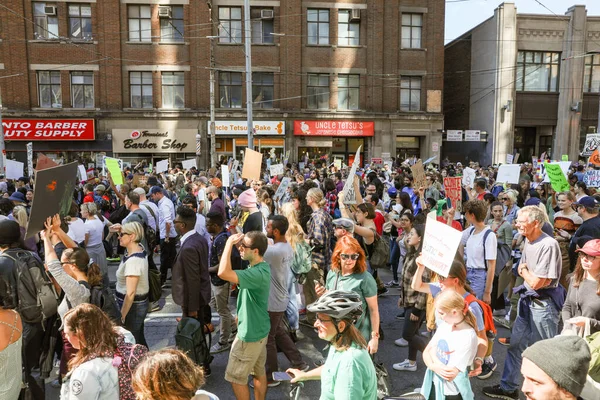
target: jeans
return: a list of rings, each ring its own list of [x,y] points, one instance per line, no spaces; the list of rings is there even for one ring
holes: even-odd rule
[[[482,300],[485,289],[486,281],[487,271],[484,269],[467,268],[467,279],[469,282],[474,294],[478,299]]]
[[[413,307],[406,307],[404,316],[405,318],[403,328],[402,336],[408,343],[409,350],[408,351],[408,359],[411,361],[416,361],[418,351],[423,352],[427,344],[426,339],[419,334],[419,329],[426,314],[424,310],[419,310]],[[419,321],[413,321],[409,318],[411,314],[419,316]]]
[[[127,314],[125,321],[124,328],[131,332],[135,338],[136,344],[140,344],[148,347],[144,334],[144,321],[146,317],[148,309],[148,299],[140,301],[134,301],[132,304],[130,309]],[[122,309],[124,301],[118,297],[116,297],[118,303],[119,309]]]
[[[160,262],[161,282],[163,283],[167,281],[168,270],[172,268],[176,257],[176,246],[177,242],[176,238],[170,238],[168,243],[163,239],[160,240],[160,251],[161,249],[160,258]]]
[[[529,307],[530,313],[528,320],[519,314],[513,326],[509,349],[508,350],[500,385],[503,390],[510,391],[516,391],[519,387],[520,371],[522,360],[522,353],[528,346],[538,341],[556,336],[558,330],[559,312],[550,298],[532,301]],[[519,299],[519,306],[523,300]]]
[[[213,293],[213,303],[211,303],[211,307],[215,308],[220,317],[220,333],[219,342],[222,344],[228,344],[231,336],[233,316],[228,306],[229,293],[230,289],[230,283],[228,282],[219,286],[211,285]]]
[[[285,313],[289,323],[290,329],[295,330],[299,330],[299,314],[297,302],[296,281],[294,274],[290,271],[288,275],[288,283],[289,301]]]
[[[390,237],[390,262],[393,275],[393,280],[397,283],[399,278],[398,275],[398,267],[400,256],[400,249],[398,244],[396,240],[398,237]]]
[[[293,341],[289,333],[285,328],[282,320],[284,316],[284,312],[269,312],[271,328],[268,336],[267,349],[266,371],[268,380],[272,380],[271,373],[277,371],[278,371],[278,359],[277,361],[278,348],[283,352],[290,362],[292,368],[302,368],[307,365],[302,359],[301,355]]]

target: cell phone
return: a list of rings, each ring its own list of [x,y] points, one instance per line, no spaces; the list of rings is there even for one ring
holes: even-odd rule
[[[293,377],[289,374],[285,372],[273,372],[272,375],[274,381],[290,381],[292,378]]]
[[[321,285],[320,281],[316,280],[313,281],[316,287],[316,285]]]
[[[448,198],[446,199],[447,207],[448,209],[452,208],[452,203],[450,198]]]

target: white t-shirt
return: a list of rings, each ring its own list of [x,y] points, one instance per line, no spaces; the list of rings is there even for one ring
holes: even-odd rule
[[[86,232],[85,223],[82,219],[78,218],[68,223],[69,227],[67,234],[69,237],[77,243],[82,243],[85,239],[85,234]]]
[[[443,322],[438,328],[432,340],[436,350],[436,355],[440,362],[449,367],[454,367],[463,372],[472,364],[477,352],[477,335],[474,329],[467,329],[452,331],[452,325]],[[444,395],[458,395],[459,391],[455,384],[444,380]]]
[[[116,291],[122,294],[127,294],[126,279],[127,276],[140,276],[136,290],[136,295],[143,295],[149,293],[148,268],[148,264],[147,257],[129,256],[126,261],[121,263],[116,273],[117,282],[116,283]]]
[[[465,246],[465,251],[467,259],[466,268],[485,269],[486,265],[484,259],[483,240],[486,230],[491,230],[487,225],[480,233],[473,233],[474,229],[473,227],[466,229],[462,234],[461,244]],[[485,248],[485,256],[486,260],[496,260],[497,256],[497,239],[495,234],[490,233],[486,239]]]
[[[104,223],[97,217],[93,219],[87,219],[85,222],[85,234],[89,234],[88,244],[86,245],[90,247],[98,245],[102,243],[104,227]]]

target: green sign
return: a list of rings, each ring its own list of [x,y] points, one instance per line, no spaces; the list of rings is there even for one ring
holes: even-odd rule
[[[119,160],[114,158],[106,157],[105,159],[106,167],[110,173],[114,184],[119,185],[123,184],[123,179],[121,171],[119,164]]]
[[[562,161],[569,161],[568,159],[568,155],[562,155]]]
[[[554,164],[546,163],[544,166],[549,178],[552,187],[557,193],[559,192],[570,191],[570,186],[565,175],[562,170],[560,164]]]
[[[152,163],[149,163],[148,170],[149,173],[152,173],[153,171],[153,167]]]

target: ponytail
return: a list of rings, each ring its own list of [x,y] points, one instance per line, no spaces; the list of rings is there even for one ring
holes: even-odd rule
[[[98,286],[102,286],[102,273],[98,264],[96,263],[92,263],[88,266],[87,273],[87,277],[90,287]]]

